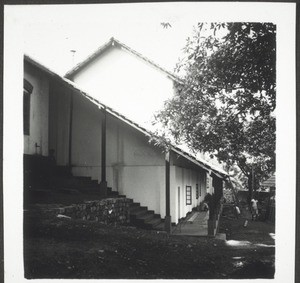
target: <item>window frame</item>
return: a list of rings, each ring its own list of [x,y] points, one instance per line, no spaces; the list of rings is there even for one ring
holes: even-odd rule
[[[186,186],[186,205],[192,205],[192,186]]]
[[[32,84],[25,79],[23,81],[23,134],[29,136],[30,134],[30,121],[31,103],[31,94],[33,90],[33,88]]]

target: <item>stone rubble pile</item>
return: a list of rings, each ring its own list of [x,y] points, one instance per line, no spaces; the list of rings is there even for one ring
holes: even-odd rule
[[[65,207],[60,207],[55,209],[56,214],[68,216],[74,219],[78,219],[94,221],[98,221],[107,224],[113,223],[124,224],[129,223],[130,219],[129,214],[129,207],[132,200],[125,198],[110,198],[106,199],[90,201],[86,201],[82,204],[75,204]]]

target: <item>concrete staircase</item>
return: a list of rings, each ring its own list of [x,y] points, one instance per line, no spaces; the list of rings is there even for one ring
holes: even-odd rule
[[[107,187],[107,198],[126,198],[130,199],[130,205],[129,209],[130,217],[130,225],[149,230],[164,230],[163,220],[161,218],[159,214],[155,214],[153,210],[149,210],[147,206],[141,206],[140,203],[134,202],[135,199],[129,198],[125,195],[120,194],[118,191],[114,191],[111,187]],[[79,191],[84,192],[89,192],[100,193],[100,186],[97,181],[93,180],[89,177],[74,177],[73,175],[72,179],[74,183],[70,187]]]
[[[106,197],[101,190],[97,180],[93,180],[89,177],[81,176],[83,177],[73,176],[69,167],[63,166],[57,166],[47,157],[24,155],[24,202],[25,206],[36,203],[59,203],[67,205],[73,203],[78,203],[89,200],[95,200],[105,198],[126,198],[126,196],[122,195],[108,187]],[[155,214],[154,211],[148,209],[148,208],[137,203],[131,198],[129,210],[130,214],[130,224],[134,226],[146,229],[164,230],[164,224],[159,214]]]
[[[126,196],[124,195],[120,195],[119,192],[115,191],[113,191],[111,187],[108,187],[107,190],[107,197],[115,197],[122,198],[126,198]]]
[[[129,207],[130,215],[130,222],[131,224],[140,228],[151,230],[163,230],[161,226],[162,222],[162,220],[159,214],[155,214],[153,210],[148,210],[148,208],[144,206],[141,206],[140,203],[132,202],[130,208]]]

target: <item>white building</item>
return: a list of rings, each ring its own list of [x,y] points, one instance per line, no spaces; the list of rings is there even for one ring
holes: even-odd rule
[[[197,159],[172,145],[166,155],[162,148],[149,143],[150,133],[145,129],[106,105],[100,102],[78,88],[73,82],[59,76],[25,55],[24,64],[24,105],[24,150],[25,158],[31,155],[48,156],[49,150],[53,150],[57,165],[69,167],[74,176],[89,176],[101,183],[104,189],[108,186],[147,207],[171,222],[176,223],[202,201],[208,192],[222,195],[222,180],[227,174],[210,166],[205,162]]]

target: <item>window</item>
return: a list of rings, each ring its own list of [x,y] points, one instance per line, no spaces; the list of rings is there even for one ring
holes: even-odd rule
[[[196,199],[200,198],[199,197],[199,187],[197,183],[196,185]]]
[[[30,96],[32,92],[33,88],[33,87],[28,81],[24,79],[23,86],[23,131],[24,135],[29,135],[30,133]]]
[[[192,187],[190,186],[186,186],[186,205],[191,205],[192,203]]]
[[[208,194],[210,191],[210,176],[208,175],[206,175],[206,190]]]

